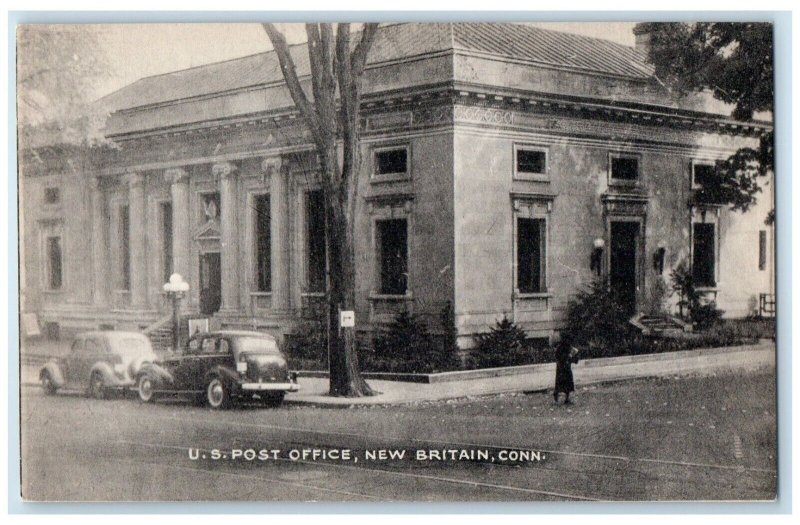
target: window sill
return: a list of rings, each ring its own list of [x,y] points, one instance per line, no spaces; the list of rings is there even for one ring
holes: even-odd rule
[[[617,187],[636,188],[641,187],[641,181],[639,180],[616,179],[610,178],[608,182],[609,187]]]
[[[413,296],[410,290],[403,294],[383,294],[376,292],[371,292],[369,295],[369,300],[374,301],[405,301],[412,300]]]
[[[397,173],[377,174],[373,173],[370,177],[370,184],[376,184],[398,182],[410,181],[411,177],[410,173],[406,172],[404,173]]]
[[[273,292],[269,291],[252,291],[251,290],[250,295],[256,297],[264,297],[271,296]]]
[[[513,298],[521,300],[528,299],[548,299],[553,297],[553,294],[550,292],[537,292],[525,293],[516,291]]]
[[[552,182],[550,176],[546,174],[525,173],[515,172],[513,180],[535,182],[548,183]]]

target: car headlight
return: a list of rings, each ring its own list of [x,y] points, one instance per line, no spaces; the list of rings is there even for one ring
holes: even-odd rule
[[[122,363],[118,363],[113,365],[115,366],[113,367],[115,372],[120,375],[124,375],[126,368],[124,364]]]

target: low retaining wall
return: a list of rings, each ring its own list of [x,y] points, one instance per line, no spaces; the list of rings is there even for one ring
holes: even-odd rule
[[[444,372],[427,374],[405,373],[362,372],[362,376],[367,379],[395,381],[430,384],[496,377],[510,376],[540,372],[555,372],[555,362],[538,364],[471,370]],[[589,367],[614,366],[633,363],[676,360],[691,357],[749,350],[758,350],[774,347],[774,343],[763,341],[755,344],[724,347],[708,348],[626,356],[583,359],[578,366]],[[330,374],[326,371],[299,371],[300,377],[328,378]]]

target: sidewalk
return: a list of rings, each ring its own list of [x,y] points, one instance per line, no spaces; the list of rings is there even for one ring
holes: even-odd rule
[[[285,403],[318,405],[345,408],[353,405],[370,405],[397,404],[514,392],[545,390],[552,388],[555,374],[555,363],[536,366],[534,370],[522,374],[472,379],[462,379],[429,384],[380,380],[367,380],[373,389],[379,391],[380,395],[362,398],[340,398],[327,396],[329,383],[327,378],[300,377],[300,392],[287,394]],[[773,342],[763,342],[759,344],[735,347],[706,349],[647,355],[584,360],[573,367],[576,386],[619,380],[646,377],[660,377],[678,374],[709,374],[730,370],[752,370],[775,366],[775,346]],[[30,366],[22,366],[22,384],[36,384],[38,368]]]

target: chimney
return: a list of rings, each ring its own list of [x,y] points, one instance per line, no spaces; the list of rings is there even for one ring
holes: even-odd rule
[[[633,29],[633,33],[635,36],[635,49],[646,55],[649,54],[651,43],[651,34],[654,24],[653,22],[642,22],[636,24]]]

